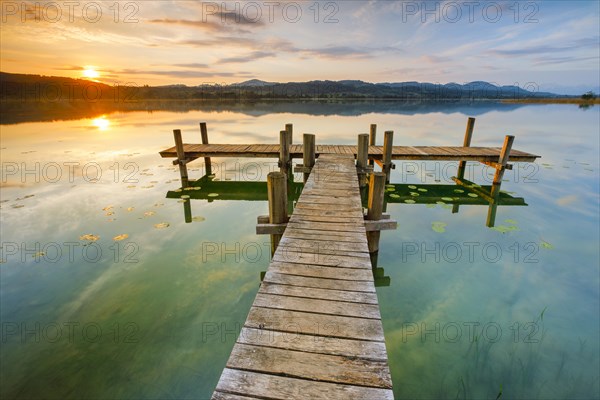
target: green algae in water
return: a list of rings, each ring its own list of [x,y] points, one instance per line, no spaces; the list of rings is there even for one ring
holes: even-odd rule
[[[551,244],[543,240],[542,240],[540,244],[541,247],[545,249],[554,249],[554,246]]]
[[[445,227],[447,226],[447,223],[446,223],[439,221],[433,221],[431,226],[432,230],[438,233],[442,233],[446,231]]]

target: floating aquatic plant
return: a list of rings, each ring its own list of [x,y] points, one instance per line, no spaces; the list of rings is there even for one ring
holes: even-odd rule
[[[420,196],[420,194],[416,192],[410,192],[410,194],[411,196],[416,197]]]
[[[506,219],[505,222],[511,224],[515,225],[519,223],[516,220],[512,219]]]
[[[452,202],[453,200],[453,198],[447,197],[442,197],[441,199],[445,202]]]
[[[121,241],[128,238],[130,236],[127,234],[121,234],[119,235],[118,235],[114,237],[113,238],[114,241]]]
[[[408,185],[408,188],[411,189],[417,189],[417,186],[413,185]]]
[[[90,234],[84,234],[79,237],[80,240],[85,241],[95,242],[95,241],[99,240],[100,237],[98,235]]]
[[[394,193],[389,195],[390,198],[396,198],[394,199],[399,198],[400,198],[400,195]]]
[[[477,194],[473,193],[468,193],[469,198],[470,197],[475,198],[479,197]]]
[[[411,199],[408,199],[404,200],[405,203],[410,204],[415,204],[416,202],[416,201]]]
[[[427,192],[428,190],[424,188],[418,188],[417,190],[421,192]]]
[[[154,228],[159,229],[163,229],[169,227],[170,225],[169,223],[163,222],[164,223],[159,223],[154,225]]]
[[[217,193],[210,193],[206,196],[211,197],[217,197],[220,195]]]
[[[447,223],[442,222],[438,221],[434,221],[433,223],[432,221],[432,230],[438,233],[442,233],[446,231],[445,227],[447,226]]]
[[[181,195],[180,198],[183,199],[190,199],[190,196],[188,195]]]
[[[554,246],[551,244],[543,240],[542,240],[540,244],[541,247],[545,249],[554,249]]]
[[[460,189],[454,189],[454,192],[457,193],[464,193],[464,190]]]
[[[192,221],[197,222],[201,222],[205,221],[205,218],[200,216],[197,216],[192,218]]]
[[[155,212],[153,211],[148,211],[144,213],[144,216],[147,217],[155,215]]]

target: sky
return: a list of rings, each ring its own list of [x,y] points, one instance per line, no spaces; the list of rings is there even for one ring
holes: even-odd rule
[[[400,82],[463,83],[482,80],[502,85],[517,85],[526,89],[578,95],[589,90],[600,92],[600,1],[514,1],[223,1],[214,2],[162,0],[110,1],[20,1],[1,0],[0,70],[5,72],[92,78],[110,84],[160,85],[177,84],[196,85],[233,83],[253,79],[275,82],[357,79],[372,82]]]

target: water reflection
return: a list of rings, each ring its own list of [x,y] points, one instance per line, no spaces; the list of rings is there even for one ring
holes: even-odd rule
[[[528,206],[523,197],[516,197],[505,191],[499,190],[492,196],[492,185],[479,185],[464,179],[455,178],[456,185],[446,184],[387,184],[384,200],[384,212],[389,204],[394,204],[438,206],[452,210],[453,215],[459,213],[461,205],[476,206],[488,206],[488,212],[485,226],[494,228],[497,209],[500,206]],[[192,213],[190,200],[223,201],[267,201],[267,182],[225,181],[217,180],[214,175],[206,175],[195,181],[189,182],[189,186],[171,190],[166,193],[166,198],[182,200],[184,211],[184,218],[186,223],[192,222]],[[303,183],[299,182],[290,182],[288,203],[293,205],[298,199],[302,191]],[[368,185],[361,190],[363,201],[363,206],[367,207],[367,199],[365,195],[368,191]]]
[[[255,117],[285,113],[318,116],[358,116],[373,113],[407,115],[439,113],[448,114],[459,112],[474,116],[478,116],[494,111],[509,112],[527,106],[523,104],[506,104],[493,101],[475,101],[469,102],[448,100],[435,102],[424,101],[381,100],[370,99],[361,101],[326,100],[241,102],[231,101],[178,101],[174,100],[126,101],[75,101],[67,102],[55,101],[39,102],[2,100],[3,114],[0,124],[13,124],[29,122],[68,120],[86,118],[97,119],[112,113],[169,111],[186,113],[196,111],[207,113],[233,112]]]

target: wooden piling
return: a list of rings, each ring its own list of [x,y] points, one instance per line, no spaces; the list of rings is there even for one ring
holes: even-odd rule
[[[284,173],[288,178],[290,174],[289,168],[290,169],[290,151],[289,136],[291,136],[288,130],[280,131],[280,155],[279,160],[280,172]]]
[[[384,198],[384,194],[386,179],[386,173],[372,173],[370,176],[368,203],[367,220],[375,220],[377,221],[382,219]],[[367,233],[368,248],[370,253],[377,252],[379,248],[380,231],[371,231]]]
[[[376,124],[372,124],[370,125],[369,142],[369,146],[375,146],[376,144],[376,134],[377,126]],[[374,166],[374,160],[370,159],[369,161],[369,165],[372,166]]]
[[[179,166],[180,175],[182,184],[182,187],[187,187],[189,183],[187,167],[186,163],[184,147],[182,137],[181,130],[175,129],[173,131],[176,149],[177,155],[177,163]]]
[[[281,172],[270,172],[267,177],[268,200],[269,206],[269,224],[281,224],[287,222],[287,176]],[[271,235],[271,245],[272,255],[273,255],[278,245],[282,235],[278,234]]]
[[[393,131],[386,131],[384,135],[383,160],[383,164],[382,171],[385,175],[385,183],[390,183],[390,178],[392,166],[393,137]]]
[[[470,147],[475,122],[475,118],[469,116],[468,120],[464,138],[463,147]],[[464,179],[465,170],[466,166],[466,161],[460,161],[458,167],[457,178],[461,180]]]
[[[367,134],[358,134],[358,151],[356,164],[358,172],[359,182],[359,186],[362,187],[366,186],[367,178],[366,169],[368,165],[369,135]]]
[[[293,143],[293,124],[289,123],[285,125],[285,129],[287,133],[288,131],[288,145],[290,145],[290,147]]]
[[[315,141],[315,134],[303,134],[303,166],[306,168],[310,168],[314,167],[315,163],[315,148],[316,150]],[[310,172],[304,172],[303,179],[305,184],[310,174]]]
[[[504,172],[507,166],[508,161],[514,140],[514,136],[508,135],[505,138],[502,149],[500,154],[498,163],[494,177],[491,192],[491,197],[496,200],[499,194]]]
[[[202,144],[209,144],[208,138],[207,125],[205,122],[200,122],[200,127]],[[206,157],[204,158],[205,164],[205,174],[207,175],[211,175],[212,173],[211,157]]]

